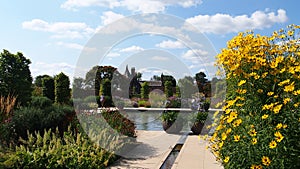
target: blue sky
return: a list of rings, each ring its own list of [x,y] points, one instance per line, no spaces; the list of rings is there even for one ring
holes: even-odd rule
[[[33,77],[44,74],[55,75],[62,71],[72,78],[78,63],[85,53],[82,49],[91,42],[92,37],[97,36],[97,30],[101,32],[110,25],[122,27],[114,22],[119,19],[123,20],[130,16],[154,13],[158,16],[170,15],[178,17],[183,21],[196,27],[198,32],[206,37],[201,42],[210,43],[217,54],[222,48],[226,47],[226,42],[236,35],[241,31],[251,30],[262,35],[269,35],[274,31],[292,24],[300,24],[299,11],[296,0],[281,1],[277,0],[270,1],[266,0],[208,0],[165,0],[161,1],[155,0],[69,0],[47,1],[29,0],[25,1],[5,0],[0,2],[1,36],[0,47],[14,53],[19,51],[32,61],[31,70]],[[174,71],[172,67],[155,68],[155,62],[163,62],[167,65],[172,66],[176,63],[178,67],[183,67],[189,70],[191,75],[200,71],[207,71],[211,76],[214,72],[208,68],[214,60],[213,54],[206,48],[189,48],[175,36],[165,36],[165,32],[161,32],[158,28],[156,34],[133,35],[129,37],[111,46],[107,53],[100,58],[98,63],[92,61],[91,65],[101,64],[117,66],[123,73],[125,65],[134,66],[144,74],[143,78],[148,78],[153,74],[168,73],[173,74],[170,70]],[[103,44],[101,44],[97,49],[104,49]],[[149,51],[153,51],[157,55],[152,55]],[[141,62],[149,63],[149,68],[145,67],[147,64]],[[139,27],[143,23],[135,25]],[[180,66],[178,60],[184,66]]]

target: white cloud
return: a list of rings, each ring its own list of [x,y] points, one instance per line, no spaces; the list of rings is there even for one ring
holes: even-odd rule
[[[92,48],[86,47],[82,45],[75,43],[70,43],[60,42],[55,43],[60,46],[62,46],[66,48],[74,49],[79,50],[91,51],[95,51],[97,50],[96,48]]]
[[[127,8],[128,10],[136,12],[149,13],[157,13],[165,10],[165,4],[163,2],[154,0],[123,0],[125,1],[121,1],[121,5]]]
[[[245,15],[233,16],[226,14],[221,14],[219,13],[211,16],[209,15],[201,15],[195,16],[191,18],[186,19],[186,22],[190,23],[197,27],[202,32],[219,34],[223,34],[242,31],[253,29],[259,29],[268,28],[277,23],[283,23],[287,21],[288,19],[287,14],[286,16],[286,11],[280,8],[277,12],[277,16],[275,12],[260,11],[256,11],[249,16]]]
[[[161,43],[155,45],[156,47],[167,48],[176,49],[185,48],[185,46],[179,41],[165,40],[166,41],[162,41]]]
[[[139,52],[144,50],[142,47],[133,45],[133,46],[121,49],[120,52]]]
[[[101,17],[103,24],[103,25],[107,25],[119,19],[124,18],[124,15],[118,14],[111,11],[107,11],[103,13],[103,17],[102,15]]]
[[[62,4],[61,7],[69,10],[75,10],[79,7],[84,7],[99,6],[113,8],[120,5],[118,1],[116,0],[68,0]]]
[[[111,52],[106,55],[106,56],[111,58],[120,56],[120,53],[115,52]]]
[[[83,49],[83,46],[79,44],[75,43],[69,43],[61,42],[57,42],[57,45],[72,49],[76,49],[81,50]]]
[[[209,53],[206,51],[200,49],[197,49],[193,50],[187,50],[182,56],[182,58],[192,62],[194,64],[199,64],[204,62],[202,61],[207,61],[208,55]]]
[[[40,19],[34,19],[30,21],[26,21],[22,23],[22,28],[36,31],[40,31],[54,33],[53,38],[73,38],[71,39],[88,37],[96,31],[90,27],[85,23],[79,22],[61,22],[49,23]]]
[[[111,9],[118,7],[123,7],[129,10],[134,12],[151,13],[155,13],[164,12],[167,7],[170,6],[180,6],[186,8],[199,5],[202,4],[202,0],[150,0],[68,0],[62,4],[61,7],[70,10],[77,10],[77,8],[84,7],[99,6],[103,7],[107,7]]]
[[[73,71],[74,73],[75,66],[67,63],[61,62],[63,63],[51,63],[39,62],[35,62],[37,63],[33,63],[30,67],[31,67],[30,69],[32,73],[33,77],[35,77],[39,75],[43,75],[46,74],[51,76],[59,74],[60,72],[64,72],[65,74],[69,76],[70,80],[71,81],[72,81]]]
[[[159,56],[154,56],[150,59],[152,60],[159,61],[166,61],[171,60],[167,57]]]

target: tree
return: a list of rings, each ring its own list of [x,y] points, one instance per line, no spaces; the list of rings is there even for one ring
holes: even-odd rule
[[[88,96],[86,95],[88,94],[86,90],[85,89],[85,80],[83,78],[79,77],[78,78],[74,78],[72,85],[72,94],[73,98],[82,98],[82,99]]]
[[[153,78],[152,76],[150,80],[157,81],[161,81],[161,77],[157,75],[153,75]]]
[[[36,87],[42,87],[43,85],[42,84],[42,80],[47,77],[52,77],[48,75],[39,75],[35,77],[34,84]]]
[[[208,79],[204,78],[206,77],[206,74],[204,72],[200,72],[196,74],[195,77],[197,84],[199,92],[203,92],[204,90],[205,83],[207,83]]]
[[[143,84],[142,82],[141,89],[141,97],[144,99],[148,99],[149,98],[149,94],[150,90],[148,82],[144,82]]]
[[[111,97],[111,81],[108,79],[104,79],[101,84],[100,89],[100,95]]]
[[[179,79],[178,84],[180,88],[181,96],[183,98],[191,98],[194,93],[197,93],[197,89],[195,85],[192,83],[190,78],[188,77],[184,77],[183,79]]]
[[[42,90],[43,96],[48,98],[53,101],[55,100],[55,85],[54,78],[49,76],[47,76],[43,78],[42,81]]]
[[[166,81],[164,85],[164,92],[167,98],[171,97],[172,95],[173,97],[173,89],[172,82],[170,81]]]
[[[61,72],[60,74],[56,75],[54,79],[55,85],[55,103],[64,104],[68,104],[70,100],[71,96],[71,91],[69,87],[70,85],[69,77],[68,76]]]
[[[17,54],[13,54],[6,50],[2,50],[4,51],[0,54],[0,94],[1,96],[5,96],[12,95],[17,96],[17,102],[24,106],[26,104],[30,101],[32,92],[33,91],[32,84],[32,78],[31,73],[29,68],[29,64],[31,64],[31,61],[23,56],[23,54],[19,52]]]

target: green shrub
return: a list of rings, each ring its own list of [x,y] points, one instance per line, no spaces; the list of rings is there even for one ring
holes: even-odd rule
[[[149,96],[149,100],[151,104],[151,107],[156,107],[158,108],[166,106],[164,105],[166,101],[167,100],[165,95],[162,92],[161,94],[158,90],[157,93],[154,89],[154,91],[150,92]]]
[[[31,133],[35,132],[33,131],[38,131],[43,132],[45,128],[46,129],[51,129],[49,128],[55,129],[57,126],[62,134],[66,129],[73,119],[75,115],[75,113],[73,109],[73,107],[58,105],[54,105],[52,106],[46,107],[42,109],[41,108],[31,107],[23,107],[15,111],[11,121],[10,126],[13,126],[14,132],[16,135],[16,141],[19,137],[26,138],[27,136],[27,130]]]
[[[123,116],[119,111],[112,111],[106,110],[108,111],[103,111],[102,114],[103,117],[110,126],[118,132],[124,135],[131,137],[136,137],[135,129],[136,127],[134,123],[128,119]]]
[[[145,107],[150,108],[151,106],[150,102],[146,100],[139,100],[138,103],[138,107]]]
[[[87,97],[83,99],[85,100],[83,100],[85,103],[96,102],[97,97],[93,96],[87,96]]]
[[[31,104],[31,106],[38,108],[43,108],[51,106],[53,102],[52,101],[52,100],[46,97],[36,96],[38,97],[32,97]]]
[[[83,136],[80,134],[74,135],[69,129],[69,132],[64,134],[62,139],[58,134],[58,130],[56,133],[49,130],[42,135],[38,133],[33,134],[29,134],[28,140],[22,140],[22,144],[16,147],[15,151],[13,151],[2,156],[2,161],[0,161],[0,166],[3,168],[42,168],[47,169],[58,168],[71,169],[76,168],[81,169],[90,168],[101,169],[105,168],[112,162],[116,160],[116,155],[103,149],[96,144],[93,144],[88,138]],[[112,145],[117,146],[115,147],[121,146],[117,137],[112,138],[107,135],[102,134],[103,138]],[[1,153],[0,158],[1,160]]]
[[[166,106],[168,108],[180,108],[181,106],[181,102],[180,98],[179,98],[172,96],[173,97],[168,98]]]

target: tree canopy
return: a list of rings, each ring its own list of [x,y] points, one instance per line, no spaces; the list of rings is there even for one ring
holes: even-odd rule
[[[27,104],[31,97],[32,87],[32,81],[33,81],[29,67],[29,64],[31,64],[30,60],[23,56],[23,54],[19,52],[15,54],[10,53],[8,50],[3,50],[3,51],[0,55],[0,95],[4,96],[13,95],[17,97],[17,101],[22,105]]]

